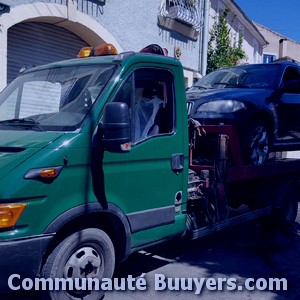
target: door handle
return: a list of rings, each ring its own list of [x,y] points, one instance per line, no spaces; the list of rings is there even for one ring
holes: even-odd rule
[[[184,155],[181,153],[175,153],[177,154],[172,154],[171,163],[171,167],[173,172],[177,174],[183,171],[184,166]]]

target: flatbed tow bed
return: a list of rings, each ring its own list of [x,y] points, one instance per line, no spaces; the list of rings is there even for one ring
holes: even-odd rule
[[[214,135],[226,135],[228,140],[227,150],[225,148],[226,154],[230,152],[230,154],[233,164],[226,167],[226,181],[229,182],[239,181],[253,179],[258,177],[262,177],[286,174],[289,173],[300,173],[300,159],[291,158],[289,159],[285,158],[281,158],[271,159],[264,164],[260,165],[247,165],[243,163],[241,148],[239,142],[236,132],[233,126],[229,125],[201,125],[201,129],[207,135],[213,134]],[[199,165],[193,163],[193,156],[190,152],[190,168],[196,171],[210,169],[214,166],[208,165]]]
[[[206,184],[203,184],[208,190],[210,185],[214,191],[214,195],[210,192],[206,193],[203,187],[201,191],[202,195],[208,195],[215,200],[208,200],[203,196],[209,204],[203,210],[215,210],[215,218],[203,226],[193,226],[190,236],[193,239],[233,226],[240,223],[272,214],[276,217],[280,217],[282,222],[288,225],[293,224],[297,213],[298,201],[300,198],[299,186],[300,174],[300,159],[286,159],[281,158],[271,159],[265,163],[260,165],[249,165],[243,163],[242,154],[238,138],[234,127],[230,125],[198,125],[194,127],[194,135],[190,144],[190,169],[198,174],[210,174]],[[201,145],[206,145],[213,140],[213,150],[214,154],[208,159],[197,160],[197,156],[201,150],[196,140],[200,138],[205,141]],[[192,221],[196,224],[198,224],[197,216],[192,216]],[[233,201],[231,197],[235,198]]]
[[[245,180],[254,179],[258,177],[269,177],[274,175],[278,176],[286,174],[299,174],[300,170],[300,159],[296,159],[290,158],[291,159],[284,158],[279,159],[275,159],[268,162],[262,165],[248,165],[236,167],[232,167],[228,168],[227,173],[227,182],[232,182]]]

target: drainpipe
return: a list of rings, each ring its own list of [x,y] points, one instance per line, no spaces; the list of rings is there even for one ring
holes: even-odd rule
[[[204,18],[203,26],[203,30],[202,49],[201,67],[200,72],[203,77],[206,73],[207,67],[207,59],[208,43],[209,23],[209,16],[210,0],[204,0],[204,14],[203,18]]]

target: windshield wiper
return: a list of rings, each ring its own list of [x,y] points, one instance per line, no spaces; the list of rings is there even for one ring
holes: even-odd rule
[[[224,85],[233,85],[227,82],[214,82],[211,84],[215,85],[219,84]]]
[[[34,129],[34,130],[43,131],[43,130],[39,124],[39,122],[36,122],[34,119],[30,118],[22,118],[20,119],[11,119],[0,121],[0,125],[16,126],[27,127]]]
[[[252,88],[252,86],[250,85],[237,85],[237,88]]]
[[[227,87],[235,87],[233,88],[239,87],[237,84],[228,82],[214,82],[213,85],[223,85]]]
[[[205,90],[208,88],[206,86],[200,85],[194,85],[194,87],[199,89],[200,90]]]
[[[234,84],[227,82],[214,82],[213,84],[223,85],[227,87],[240,88],[250,88],[253,86],[249,85],[242,85]]]

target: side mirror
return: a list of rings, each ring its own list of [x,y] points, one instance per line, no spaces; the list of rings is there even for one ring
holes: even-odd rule
[[[130,150],[130,143],[131,139],[130,128],[130,124],[129,109],[127,103],[117,102],[113,102],[105,105],[102,120],[100,123],[100,127],[103,134],[102,139],[105,149],[111,152],[125,152]]]

